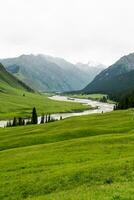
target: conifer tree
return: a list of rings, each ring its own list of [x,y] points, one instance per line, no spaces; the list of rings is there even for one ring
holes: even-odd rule
[[[48,122],[50,122],[51,121],[51,117],[49,113],[48,118]]]
[[[48,122],[48,118],[46,114],[46,118],[45,123],[47,123]]]
[[[25,125],[25,120],[23,118],[22,123],[22,125]]]
[[[23,125],[23,121],[21,117],[19,117],[18,124],[18,125],[22,126],[20,125]]]
[[[37,124],[38,122],[38,118],[36,110],[36,108],[34,106],[32,113],[32,118],[31,123],[33,124]]]
[[[44,115],[44,113],[41,117],[41,124],[44,124],[44,119],[45,121]]]
[[[12,126],[17,126],[17,121],[16,117],[14,117]]]
[[[10,127],[9,123],[8,121],[6,127]]]

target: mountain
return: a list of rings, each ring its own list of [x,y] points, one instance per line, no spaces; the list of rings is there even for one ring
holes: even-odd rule
[[[33,92],[33,90],[28,86],[26,84],[19,80],[11,74],[8,72],[6,70],[2,64],[0,62],[0,92],[6,93],[8,91],[12,88],[18,89],[22,89],[26,91]]]
[[[95,77],[93,81],[86,86],[83,90],[83,92],[90,93],[107,93],[107,94],[124,92],[128,90],[130,90],[134,89],[134,53],[128,55],[123,57],[120,59],[114,64],[108,68],[104,70],[98,75]]]
[[[22,55],[18,57],[5,59],[0,60],[5,66],[7,70],[13,74],[21,80],[33,88],[39,91],[58,91],[62,92],[64,91],[79,90],[86,86],[89,82],[90,79],[91,81],[91,77],[94,78],[96,74],[97,76],[98,71],[92,72],[93,70],[92,68],[88,67],[90,69],[86,70],[85,69],[87,68],[82,67],[78,67],[78,65],[75,65],[63,59],[50,56],[42,55],[43,54],[36,55],[31,55]]]
[[[76,66],[81,70],[88,74],[88,83],[90,83],[100,72],[106,68],[106,66],[102,64],[94,62],[90,62],[92,61],[88,62],[87,64],[79,63],[77,63]]]

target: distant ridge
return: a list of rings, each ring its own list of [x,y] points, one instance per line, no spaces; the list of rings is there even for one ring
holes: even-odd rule
[[[86,93],[106,93],[108,94],[125,92],[128,90],[133,90],[134,88],[134,53],[128,55],[123,57],[120,59],[114,64],[108,68],[102,71],[100,74],[96,76],[94,80],[85,87],[82,91]]]
[[[48,91],[52,92],[55,91],[62,92],[66,91],[79,90],[86,86],[103,68],[98,68],[100,69],[93,68],[90,66],[84,67],[86,66],[81,66],[75,65],[69,62],[64,59],[45,55],[40,54],[38,55],[29,54],[31,55],[22,55],[18,57],[14,58],[2,59],[0,61],[5,66],[7,70],[15,76],[17,77],[28,85],[32,86],[35,90],[42,91]]]

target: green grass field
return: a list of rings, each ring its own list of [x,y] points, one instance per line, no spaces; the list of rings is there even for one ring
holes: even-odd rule
[[[134,191],[133,187],[134,183],[134,110],[126,110],[124,111],[119,111],[103,114],[99,114],[70,118],[52,123],[41,125],[37,125],[0,129],[0,200],[76,200],[134,200]]]
[[[31,114],[32,108],[35,107],[36,107],[38,114],[40,115],[43,113],[49,113],[66,112],[81,111],[89,108],[88,106],[77,103],[53,101],[49,99],[48,100],[48,95],[40,94],[36,93],[32,93],[26,92],[22,90],[18,90],[13,88],[11,89],[10,87],[10,90],[6,93],[0,93],[0,119],[9,119],[15,117],[13,116],[22,117],[29,117]],[[22,95],[25,93],[25,96]]]

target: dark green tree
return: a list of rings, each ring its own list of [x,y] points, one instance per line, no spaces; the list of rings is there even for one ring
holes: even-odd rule
[[[37,124],[38,122],[38,118],[35,106],[32,111],[32,116],[31,123],[33,124]]]
[[[22,122],[23,124],[21,125],[25,125],[25,120],[23,118]]]
[[[47,122],[50,122],[51,121],[51,117],[49,113]]]
[[[23,120],[20,116],[18,120],[18,124],[19,126],[23,125]]]
[[[7,122],[6,127],[9,127],[9,122]]]
[[[15,116],[13,120],[12,126],[17,126],[17,120]]]
[[[44,124],[45,121],[44,114],[41,116],[41,124]]]
[[[12,126],[11,121],[8,121],[6,127],[11,127]]]
[[[46,114],[46,118],[45,123],[47,123],[48,122],[48,118]]]

